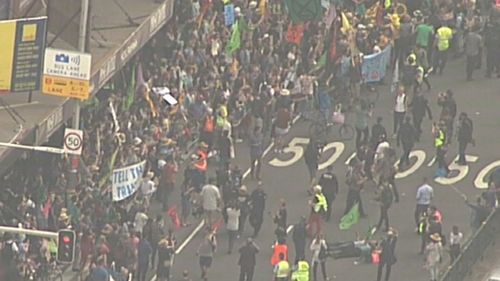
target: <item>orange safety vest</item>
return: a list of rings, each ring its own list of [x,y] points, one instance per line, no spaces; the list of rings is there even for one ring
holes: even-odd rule
[[[207,159],[208,157],[207,153],[204,150],[200,149],[199,149],[197,153],[199,157],[199,158],[195,164],[196,169],[197,169],[201,172],[206,172],[208,167]]]
[[[210,133],[214,132],[215,127],[214,124],[214,117],[212,116],[207,116],[205,120],[204,129],[205,132]]]
[[[274,247],[274,252],[271,258],[271,264],[273,267],[280,262],[279,256],[281,252],[282,253],[283,253],[285,257],[285,260],[288,260],[288,248],[286,244],[275,244]]]

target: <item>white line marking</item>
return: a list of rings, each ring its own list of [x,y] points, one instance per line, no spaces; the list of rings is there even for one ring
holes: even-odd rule
[[[180,254],[182,251],[191,241],[203,227],[205,223],[203,219],[200,223],[186,239],[179,247],[175,252],[176,255]],[[272,141],[264,151],[262,157],[266,156],[272,148],[273,147],[273,143]],[[245,179],[250,173],[250,168],[248,168],[241,178]],[[300,115],[297,115],[292,121],[292,125],[296,123],[300,117]],[[287,232],[288,233],[293,229],[293,225],[292,225],[288,227]],[[155,274],[150,281],[156,281],[157,278]]]
[[[175,254],[179,254],[187,245],[194,237],[202,228],[204,226],[205,222],[203,219],[200,223],[194,230],[187,238],[178,248],[175,252]]]
[[[287,234],[291,232],[293,230],[294,226],[295,225],[292,225],[288,226],[288,227],[286,231]]]
[[[34,101],[30,103],[29,103],[11,104],[13,105],[8,106],[9,109],[10,108],[17,108],[29,106],[39,104],[39,101]],[[5,106],[0,106],[0,110],[5,110],[7,107]]]
[[[436,157],[434,156],[427,165],[429,167],[430,167],[435,163],[436,159]]]

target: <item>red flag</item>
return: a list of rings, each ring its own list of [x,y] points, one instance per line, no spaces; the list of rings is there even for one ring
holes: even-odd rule
[[[336,58],[337,54],[337,28],[336,21],[335,19],[331,28],[332,30],[333,28],[333,33],[331,41],[331,43],[329,51],[329,56],[330,60],[334,60]]]
[[[182,224],[180,219],[178,213],[176,206],[172,206],[174,207],[169,208],[167,213],[175,227],[177,229],[181,228]]]
[[[293,43],[299,46],[300,46],[302,38],[304,33],[305,27],[303,23],[299,23],[294,25],[291,24],[289,25],[286,37],[286,40],[291,43]]]
[[[218,231],[224,222],[222,218],[220,219],[213,224],[212,229],[214,232],[218,232]]]

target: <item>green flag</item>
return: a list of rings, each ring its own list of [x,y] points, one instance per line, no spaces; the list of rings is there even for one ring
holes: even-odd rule
[[[311,72],[315,72],[321,69],[326,65],[327,59],[327,52],[325,51],[319,59],[318,61],[311,71]]]
[[[241,42],[241,35],[239,23],[239,20],[235,22],[232,27],[232,32],[231,37],[229,42],[226,46],[226,52],[230,55],[232,55],[232,53],[240,48]]]
[[[356,203],[347,214],[344,215],[341,219],[339,226],[340,230],[347,230],[352,226],[358,222],[360,216],[359,211],[359,203]]]
[[[134,102],[136,86],[136,82],[135,71],[136,67],[134,66],[132,69],[132,74],[131,72],[130,80],[128,84],[127,91],[127,95],[126,99],[124,99],[123,107],[126,111],[130,109],[130,108]]]
[[[293,24],[294,23],[304,22],[311,21],[320,21],[323,17],[324,13],[324,9],[321,4],[321,0],[285,0],[286,7],[288,11],[289,16]]]

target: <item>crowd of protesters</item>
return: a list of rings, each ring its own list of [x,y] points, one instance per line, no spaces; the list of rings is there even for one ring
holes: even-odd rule
[[[206,240],[199,248],[200,262],[205,280],[216,243],[213,227],[217,225],[215,213],[222,207],[229,234],[229,253],[233,247],[235,237],[242,233],[247,217],[255,231],[253,236],[257,237],[263,218],[265,194],[259,187],[250,194],[243,185],[240,168],[230,164],[234,154],[234,144],[246,139],[250,146],[251,177],[260,180],[260,169],[264,143],[271,136],[275,141],[275,153],[281,153],[284,146],[282,137],[287,134],[292,119],[312,107],[332,109],[336,103],[343,102],[356,108],[357,156],[351,166],[346,214],[357,203],[363,216],[360,191],[365,181],[372,180],[380,185],[381,216],[377,229],[383,225],[390,235],[381,243],[382,259],[379,271],[386,265],[389,276],[397,234],[390,228],[388,212],[393,200],[399,200],[394,180],[396,158],[381,118],[369,135],[367,118],[371,115],[369,107],[362,101],[362,56],[379,52],[389,45],[393,46],[391,70],[397,63],[401,73],[401,84],[395,91],[393,138],[404,148],[399,168],[409,164],[409,152],[422,133],[421,124],[426,113],[431,117],[427,99],[422,93],[422,82],[431,90],[430,75],[443,74],[448,56],[466,54],[467,60],[466,79],[471,80],[474,69],[479,68],[484,45],[487,59],[487,77],[495,72],[500,75],[499,26],[494,17],[483,17],[478,9],[489,7],[487,1],[408,1],[402,14],[396,2],[357,1],[335,6],[337,17],[331,27],[323,22],[308,22],[298,43],[288,37],[287,30],[290,24],[284,3],[270,1],[263,12],[258,2],[234,1],[236,21],[243,26],[240,44],[235,52],[227,50],[233,32],[225,26],[222,1],[177,1],[173,18],[119,76],[86,105],[82,115],[85,143],[81,161],[66,157],[25,154],[1,181],[0,224],[42,230],[75,229],[78,234],[77,253],[72,268],[91,281],[106,280],[111,273],[115,280],[126,280],[131,272],[140,281],[144,280],[149,269],[153,267],[159,280],[169,280],[171,263],[176,243],[173,228],[188,225],[191,216],[204,215],[210,230]],[[17,280],[27,273],[27,267],[45,267],[53,261],[56,249],[53,241],[29,236],[6,234],[3,239],[1,280]],[[447,148],[452,139],[457,107],[451,90],[438,96],[442,112],[434,128],[438,174],[445,176],[449,173],[445,159]],[[123,201],[112,202],[109,176],[113,169],[137,163],[146,159],[146,168],[138,192]],[[415,217],[418,230],[422,235],[422,251],[427,246],[431,278],[436,279],[435,262],[443,234],[429,230],[427,224],[440,223],[436,208],[418,207]],[[459,164],[463,164],[467,144],[473,142],[471,120],[462,112],[457,135],[460,148]],[[320,235],[321,219],[315,215],[317,237],[310,247],[315,256],[314,273],[320,264],[324,275],[323,239]],[[286,227],[286,204],[283,200],[275,218],[278,245]],[[314,186],[313,214],[327,209],[329,198],[322,199],[321,188]],[[283,278],[285,255],[276,256],[276,279]],[[155,87],[165,87],[178,104],[162,99]],[[157,200],[173,218],[154,214],[153,205]],[[179,217],[169,204],[179,196],[175,189],[179,190],[182,208]],[[258,249],[252,239],[241,251],[254,256]],[[469,204],[483,218],[490,206]],[[218,160],[216,177],[208,177],[208,162],[214,163]],[[182,161],[186,166],[182,184],[177,180]],[[459,231],[454,229],[452,239],[459,245]],[[343,71],[343,62],[348,59],[348,71]],[[250,281],[248,266],[243,278]],[[311,177],[313,184],[316,170],[312,169]],[[335,28],[344,29],[338,33],[330,31]],[[325,53],[327,62],[321,62]]]

